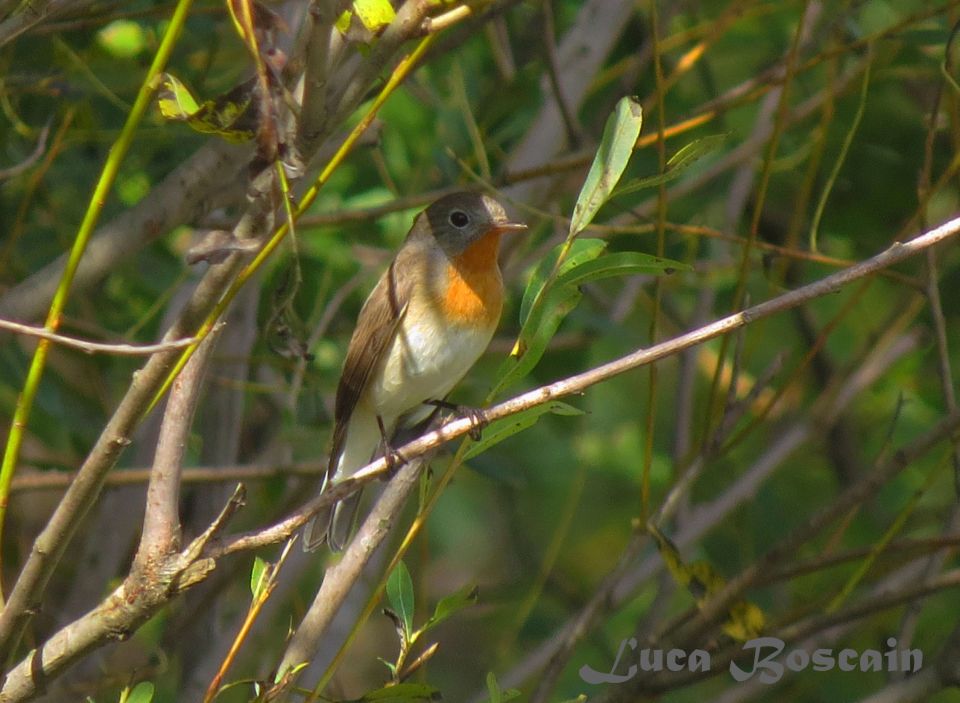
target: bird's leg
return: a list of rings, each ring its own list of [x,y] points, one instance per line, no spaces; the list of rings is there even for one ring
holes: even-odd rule
[[[490,423],[483,409],[470,406],[461,405],[449,402],[444,399],[442,400],[430,400],[426,402],[439,408],[450,410],[459,416],[471,419],[472,426],[468,433],[471,439],[475,441],[480,441],[482,434],[482,430]]]
[[[387,464],[387,470],[389,477],[393,476],[398,468],[403,464],[407,463],[407,459],[398,451],[394,449],[391,443],[391,439],[387,433],[381,416],[378,413],[377,420],[383,446],[383,456]]]

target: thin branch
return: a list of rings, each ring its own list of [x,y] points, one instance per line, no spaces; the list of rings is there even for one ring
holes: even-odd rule
[[[25,159],[19,163],[5,169],[0,170],[0,181],[6,180],[14,177],[27,170],[40,159],[44,152],[51,125],[51,121],[49,120],[42,128],[38,136],[36,145],[33,152]]]
[[[181,483],[200,484],[210,484],[261,481],[283,476],[298,477],[319,477],[327,470],[327,461],[314,460],[287,464],[264,464],[207,466],[182,469]],[[19,472],[12,485],[11,493],[34,491],[63,490],[71,484],[76,476],[76,472],[32,469]],[[104,487],[119,487],[145,484],[150,478],[151,468],[135,468],[114,472],[107,476],[104,482]]]
[[[10,320],[0,319],[0,328],[16,333],[48,340],[60,345],[81,350],[88,353],[106,353],[123,356],[148,356],[156,353],[178,349],[182,349],[196,343],[198,339],[194,337],[178,339],[172,341],[146,345],[138,345],[119,343],[100,343],[58,334],[44,328],[22,324]]]
[[[565,96],[564,87],[560,77],[560,70],[556,46],[556,35],[552,0],[543,0],[542,9],[544,35],[543,39],[547,73],[555,100],[561,115],[569,144],[574,149],[582,144],[582,130],[577,119],[576,111],[569,104]]]
[[[423,34],[428,34],[437,32],[459,23],[469,17],[474,13],[474,9],[468,5],[464,4],[456,7],[442,14],[424,19],[421,25],[421,30]]]
[[[349,3],[342,0],[332,3],[321,0],[311,2],[307,16],[308,28],[306,32],[308,36],[305,49],[305,68],[303,76],[304,89],[298,133],[298,141],[305,142],[308,148],[310,139],[304,135],[311,135],[318,131],[319,122],[323,119],[326,108],[328,81],[330,73],[330,49],[334,22]]]
[[[88,5],[92,4],[91,0],[31,0],[33,1],[19,4],[21,9],[0,23],[0,48],[45,20],[58,16],[69,10],[76,11],[84,8]]]
[[[202,553],[215,535],[221,530],[242,504],[245,494],[240,486],[215,521],[206,530],[181,552],[139,561],[137,566],[109,596],[90,612],[56,632],[30,653],[7,674],[0,689],[0,702],[5,703],[18,703],[31,700],[44,692],[47,683],[60,675],[72,664],[83,656],[110,641],[128,636],[177,595],[206,579],[214,569],[214,560],[202,557]]]

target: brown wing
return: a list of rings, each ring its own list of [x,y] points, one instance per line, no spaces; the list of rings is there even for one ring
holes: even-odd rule
[[[358,401],[368,384],[371,375],[384,356],[395,335],[406,308],[409,297],[409,276],[397,273],[398,266],[396,258],[380,280],[361,310],[354,333],[350,341],[336,395],[334,415],[335,423],[328,467],[328,477],[332,477],[343,448],[350,419]]]

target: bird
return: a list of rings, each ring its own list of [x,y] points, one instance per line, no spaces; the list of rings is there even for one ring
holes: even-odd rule
[[[331,447],[323,490],[371,462],[382,448],[389,461],[395,459],[389,441],[397,429],[414,427],[446,404],[445,398],[485,351],[498,325],[503,307],[504,289],[498,258],[501,236],[527,230],[526,224],[509,219],[503,206],[494,198],[478,192],[464,191],[442,196],[419,213],[398,252],[362,306],[346,354],[335,397]],[[325,543],[332,551],[341,551],[353,526],[360,498],[359,491],[316,514],[304,529],[304,550],[313,551]]]

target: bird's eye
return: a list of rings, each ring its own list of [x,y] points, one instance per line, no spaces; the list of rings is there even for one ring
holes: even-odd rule
[[[452,225],[458,228],[462,228],[468,225],[470,221],[469,216],[464,212],[460,210],[453,210],[449,216],[449,220]]]

